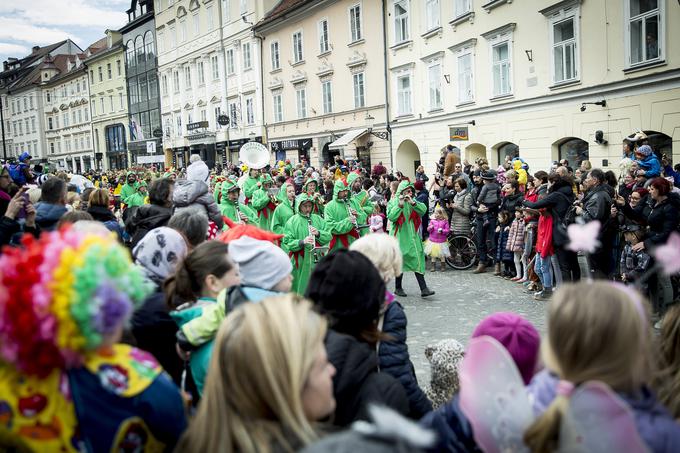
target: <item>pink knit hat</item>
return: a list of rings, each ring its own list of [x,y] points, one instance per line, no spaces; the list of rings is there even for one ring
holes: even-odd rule
[[[495,339],[503,345],[512,357],[525,383],[529,383],[535,372],[540,348],[540,335],[534,326],[528,321],[515,313],[507,312],[498,312],[484,318],[474,330],[472,337],[489,336]]]

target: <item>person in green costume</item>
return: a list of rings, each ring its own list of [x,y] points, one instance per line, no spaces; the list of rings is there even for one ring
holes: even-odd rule
[[[270,190],[273,185],[273,181],[271,177],[268,173],[264,173],[260,179],[260,186],[253,194],[251,202],[251,206],[257,213],[259,221],[259,227],[264,230],[271,231],[271,224],[273,213],[277,206],[276,203],[276,199],[270,192]]]
[[[425,214],[427,207],[415,199],[415,190],[413,184],[404,179],[399,185],[395,195],[389,202],[387,206],[387,217],[391,223],[391,228],[389,234],[395,236],[399,243],[403,258],[403,272],[414,271],[420,288],[422,297],[426,297],[436,293],[427,287],[424,276],[425,268],[425,260],[422,242],[418,234],[418,230],[421,224],[421,217]],[[407,296],[402,287],[403,273],[395,278],[395,294],[401,297]]]
[[[308,195],[312,199],[314,204],[312,212],[319,215],[323,215],[324,211],[324,199],[318,191],[318,183],[316,179],[310,178],[303,186],[303,192]]]
[[[292,290],[301,295],[305,292],[314,264],[313,247],[325,246],[330,242],[332,235],[323,218],[312,212],[314,204],[313,198],[303,193],[296,198],[296,214],[287,221],[284,230],[284,237],[282,241],[282,249],[287,252],[291,258],[293,269],[293,283]]]
[[[366,190],[363,190],[362,184],[363,182],[363,178],[359,173],[353,172],[349,174],[347,180],[351,190],[351,200],[355,210],[357,211],[357,220],[360,225],[366,224],[369,216],[373,214],[374,207]],[[369,233],[369,229],[362,229],[359,233],[363,236]]]
[[[272,231],[277,234],[284,234],[284,228],[288,220],[294,215],[295,197],[295,189],[294,185],[288,183],[284,183],[279,191],[277,198],[279,203],[274,212],[272,217],[271,226]]]
[[[221,189],[222,191],[221,201],[219,206],[222,214],[235,222],[253,224],[258,225],[257,213],[251,208],[244,204],[237,202],[240,194],[240,189],[236,183],[232,180],[228,179],[222,183]]]
[[[126,174],[126,182],[123,186],[121,190],[121,202],[125,204],[128,208],[140,206],[144,204],[144,197],[139,191],[140,184],[137,180],[137,175],[131,171]]]
[[[249,169],[249,174],[248,178],[244,181],[243,186],[244,195],[245,197],[244,204],[250,205],[254,193],[259,187],[258,183],[260,182],[260,169]]]
[[[333,236],[329,245],[331,251],[343,248],[348,248],[350,244],[360,237],[357,225],[357,212],[351,203],[348,184],[345,179],[335,180],[334,188],[333,199],[326,204],[324,211],[324,217],[329,228]]]

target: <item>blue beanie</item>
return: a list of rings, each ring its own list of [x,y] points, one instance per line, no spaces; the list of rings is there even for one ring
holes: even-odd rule
[[[652,148],[648,145],[643,145],[639,147],[636,152],[646,157],[652,154]]]
[[[24,151],[19,157],[19,161],[22,162],[23,162],[28,159],[30,159],[33,157],[26,151]]]

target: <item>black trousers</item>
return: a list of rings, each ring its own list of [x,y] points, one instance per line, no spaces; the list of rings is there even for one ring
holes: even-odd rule
[[[425,289],[427,285],[425,281],[424,274],[419,273],[415,273],[416,279],[418,283],[419,287],[421,291]],[[402,289],[403,276],[403,272],[402,274],[396,277],[395,280],[395,288],[398,289]]]
[[[561,273],[563,282],[576,282],[581,279],[581,275],[577,253],[566,249],[562,246],[558,247],[556,245],[555,250]]]

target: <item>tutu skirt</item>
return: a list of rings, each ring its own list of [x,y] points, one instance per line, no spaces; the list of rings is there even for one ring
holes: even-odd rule
[[[428,239],[425,241],[424,248],[424,252],[426,256],[433,258],[438,258],[442,257],[447,258],[451,256],[449,248],[447,242],[439,243],[433,242]]]

